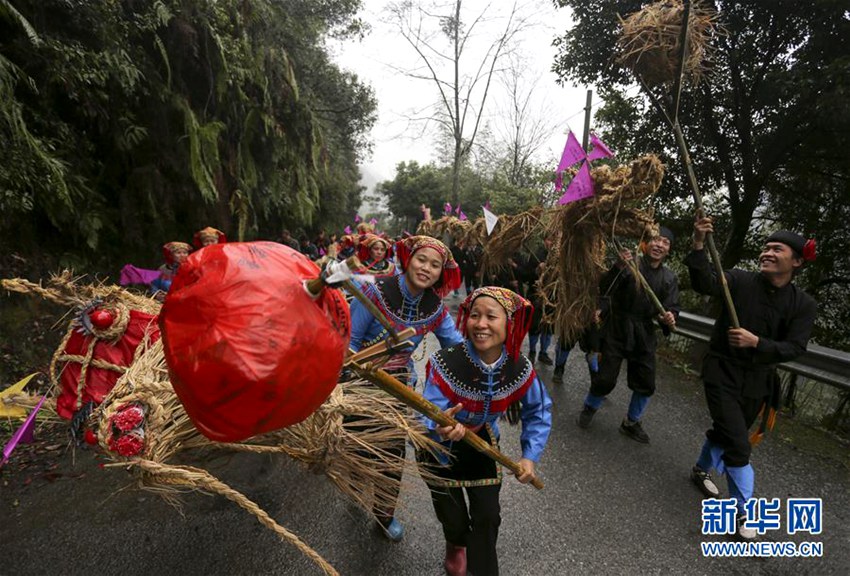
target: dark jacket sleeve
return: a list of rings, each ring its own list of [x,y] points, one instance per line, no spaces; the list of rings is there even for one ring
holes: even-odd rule
[[[722,292],[721,284],[718,280],[705,250],[694,250],[687,255],[684,262],[688,269],[692,287],[697,293],[713,296],[720,296]],[[724,272],[727,282],[732,287],[734,280],[728,272]]]

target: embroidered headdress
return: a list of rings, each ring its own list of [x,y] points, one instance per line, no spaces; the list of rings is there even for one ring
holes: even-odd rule
[[[380,236],[372,234],[367,234],[365,238],[360,242],[359,247],[358,258],[364,262],[371,259],[371,248],[376,243],[383,243],[386,249],[386,253],[385,258],[388,259],[392,257],[391,249],[392,247],[390,242],[384,238]]]
[[[507,313],[507,324],[505,345],[509,356],[515,360],[519,357],[521,345],[530,328],[534,309],[532,304],[521,296],[506,288],[491,286],[479,288],[472,292],[459,307],[457,322],[457,328],[465,337],[469,338],[466,327],[470,312],[475,300],[482,296],[487,296],[497,301]]]
[[[175,263],[174,252],[180,249],[184,249],[188,253],[192,253],[192,246],[184,242],[172,241],[163,245],[162,249],[163,257],[168,265],[172,265]]]
[[[435,284],[433,288],[442,299],[450,292],[457,289],[462,283],[462,278],[459,267],[453,257],[451,252],[445,244],[438,240],[428,236],[418,235],[406,238],[397,242],[395,246],[395,252],[398,258],[402,270],[406,271],[411,258],[415,252],[423,248],[431,248],[441,255],[443,263],[443,270],[440,278]]]
[[[193,241],[194,247],[200,249],[203,245],[203,241],[207,239],[214,239],[218,243],[226,243],[227,241],[225,234],[221,231],[212,227],[207,227],[194,234]]]

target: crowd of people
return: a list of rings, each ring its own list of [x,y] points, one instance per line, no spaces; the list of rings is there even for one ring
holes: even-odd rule
[[[502,272],[491,276],[480,271],[482,248],[458,242],[450,247],[434,237],[407,235],[393,239],[362,222],[355,233],[293,237],[285,229],[279,242],[315,261],[344,260],[357,254],[357,273],[374,275],[376,281],[356,285],[398,332],[413,327],[412,346],[395,350],[383,368],[411,387],[417,384],[411,353],[428,333],[434,333],[442,348],[429,357],[422,395],[459,423],[448,427],[423,417],[423,424],[451,457],[420,452],[416,460],[429,471],[432,502],[446,541],[444,567],[448,575],[498,575],[497,538],[501,521],[499,499],[502,476],[500,465],[460,440],[471,434],[494,446],[499,446],[499,419],[521,424],[522,453],[516,478],[522,483],[535,480],[535,464],[543,454],[551,428],[551,398],[533,366],[554,364],[552,383],[562,382],[566,358],[576,343],[558,339],[554,360],[548,353],[554,335],[536,288],[552,243],[545,239],[539,250],[510,259]],[[690,477],[706,498],[718,498],[721,493],[711,473],[726,475],[730,494],[738,507],[737,535],[744,541],[757,537],[745,521],[745,503],[754,494],[755,474],[750,459],[752,441],[749,432],[759,414],[767,414],[777,397],[775,367],[804,353],[817,312],[814,300],[792,283],[795,275],[814,255],[813,243],[790,231],[775,232],[766,239],[757,271],[727,270],[721,279],[711,267],[704,248],[705,236],[713,230],[711,218],[699,218],[694,225],[692,250],[685,259],[694,291],[717,296],[727,284],[737,317],[726,306],[716,323],[701,375],[712,424]],[[622,363],[626,362],[628,387],[633,391],[619,431],[639,444],[651,441],[641,422],[655,389],[656,327],[666,334],[675,329],[680,309],[678,277],[665,263],[675,239],[671,231],[662,226],[658,235],[643,244],[638,255],[623,249],[601,278],[596,319],[581,339],[589,370],[590,388],[577,415],[578,427],[589,430],[604,399],[616,386]],[[358,299],[351,300],[351,351],[356,352],[389,339],[391,334]],[[193,247],[172,241],[163,247],[165,262],[155,283],[163,292]],[[403,540],[404,530],[391,503],[372,511],[383,533],[393,541]],[[227,240],[219,230],[206,228],[195,235],[195,248]],[[452,318],[443,299],[466,287],[456,320]],[[387,472],[400,487],[401,468]],[[406,445],[399,443],[394,452],[403,459]],[[520,353],[527,337],[529,353]]]

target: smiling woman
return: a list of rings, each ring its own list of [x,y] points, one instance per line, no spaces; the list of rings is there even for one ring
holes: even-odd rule
[[[442,525],[446,543],[445,570],[450,576],[471,573],[478,575],[498,574],[496,543],[501,520],[499,498],[502,471],[495,462],[460,440],[467,434],[475,434],[495,447],[499,440],[498,419],[507,412],[509,421],[514,422],[510,414],[518,412],[522,423],[521,441],[523,454],[519,464],[522,471],[516,478],[525,484],[535,478],[535,462],[542,456],[551,428],[551,400],[528,359],[520,353],[520,347],[529,329],[533,308],[530,302],[508,289],[497,287],[484,287],[476,290],[461,304],[457,323],[467,337],[464,343],[436,352],[429,361],[424,396],[459,422],[456,426],[440,426],[428,419],[424,422],[436,439],[446,442],[452,458],[440,460],[430,453],[418,453],[419,462],[442,480],[430,484],[434,509]]]
[[[448,248],[441,241],[425,236],[412,236],[396,243],[395,248],[401,274],[381,277],[373,284],[363,284],[361,290],[385,316],[398,332],[406,328],[415,328],[415,334],[410,339],[412,345],[403,349],[391,357],[384,366],[385,370],[411,385],[415,385],[415,373],[411,359],[412,352],[428,332],[434,332],[442,346],[452,346],[463,341],[441,299],[447,293],[458,288],[461,282],[460,271]],[[355,352],[391,338],[389,332],[359,301],[354,300],[351,305],[352,325],[350,347]],[[394,517],[394,507],[373,510],[377,520],[391,540],[398,541],[403,537],[403,527]],[[401,441],[393,452],[403,460],[406,446]],[[400,487],[401,473],[399,469],[386,474],[398,480],[396,487]]]

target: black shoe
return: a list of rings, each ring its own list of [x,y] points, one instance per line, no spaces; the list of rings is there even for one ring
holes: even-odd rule
[[[533,365],[536,361],[536,358],[537,356],[535,351],[530,351],[528,355],[529,362],[530,361]]]
[[[582,410],[578,416],[577,422],[578,426],[584,429],[589,428],[592,422],[594,416],[597,410],[585,404]]]
[[[704,471],[698,467],[694,466],[691,473],[690,477],[692,481],[707,498],[716,498],[720,496],[720,490],[714,482],[710,474]]]
[[[552,382],[558,384],[562,384],[563,382],[564,366],[563,365],[559,366],[555,366],[553,373]]]
[[[541,364],[548,365],[553,365],[553,361],[551,357],[545,352],[540,352],[539,357],[538,355],[538,360]]]
[[[643,429],[639,421],[632,423],[627,420],[629,419],[624,419],[620,427],[621,432],[632,439],[639,442],[648,444],[650,441],[648,434]]]

